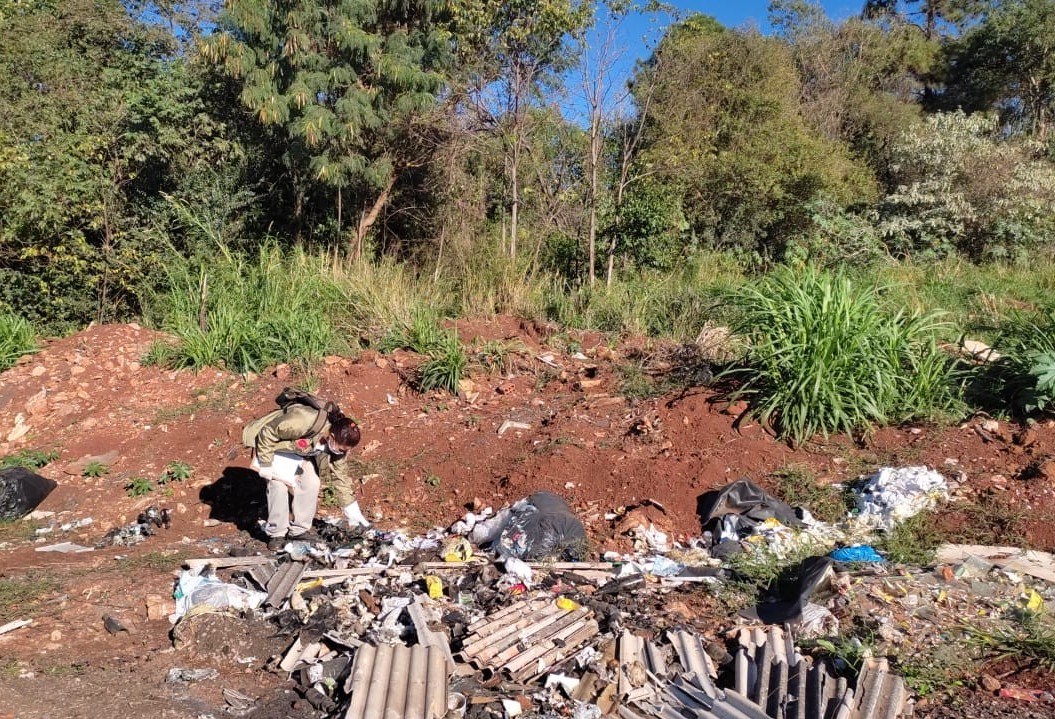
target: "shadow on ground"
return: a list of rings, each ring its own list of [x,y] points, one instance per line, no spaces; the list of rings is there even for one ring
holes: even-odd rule
[[[210,508],[209,518],[224,522],[233,523],[239,530],[255,532],[258,526],[258,520],[266,518],[267,511],[266,496],[266,483],[255,471],[242,467],[226,467],[220,477],[212,484],[201,488],[198,498]]]

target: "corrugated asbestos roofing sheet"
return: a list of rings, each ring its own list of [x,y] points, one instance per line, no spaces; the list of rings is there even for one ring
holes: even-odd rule
[[[870,719],[907,719],[913,712],[903,680],[890,672],[885,659],[867,659],[854,689],[845,678],[835,676],[827,662],[816,664],[798,652],[789,634],[773,626],[768,632],[761,629],[741,630],[740,646],[734,661],[734,689],[719,690],[711,680],[712,667],[698,637],[688,632],[670,632],[669,638],[678,655],[681,671],[668,674],[649,657],[661,651],[656,645],[624,635],[620,641],[620,696],[643,713],[663,719]],[[640,680],[633,680],[635,663],[640,663],[652,686],[639,686]]]
[[[499,673],[506,678],[518,681],[526,681],[541,675],[550,667],[574,654],[576,650],[599,632],[599,627],[591,610],[585,608],[563,609],[550,599],[519,603],[471,625],[459,656],[465,661],[490,674]]]
[[[447,691],[449,676],[445,654],[439,647],[392,645],[363,645],[356,653],[354,664],[344,688],[352,697],[344,719],[440,719],[447,714]]]

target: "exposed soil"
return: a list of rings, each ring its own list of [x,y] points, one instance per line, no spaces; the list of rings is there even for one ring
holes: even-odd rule
[[[248,469],[248,452],[240,446],[241,427],[270,408],[281,387],[302,381],[285,367],[248,379],[215,369],[198,373],[140,366],[139,360],[159,334],[132,325],[98,326],[53,342],[0,376],[0,457],[26,449],[59,451],[59,458],[40,471],[60,485],[38,509],[57,513],[25,530],[0,526],[0,580],[49,581],[32,607],[34,625],[0,636],[0,717],[195,716],[217,712],[224,687],[252,696],[281,716],[307,711],[277,674],[259,671],[285,639],[254,631],[252,642],[219,622],[190,647],[173,648],[166,618],[147,619],[148,595],[169,599],[178,558],[264,550],[253,531],[264,510],[262,482]],[[458,520],[471,505],[498,506],[542,489],[567,497],[587,526],[593,554],[633,547],[625,532],[642,517],[682,539],[700,534],[697,501],[701,494],[744,476],[771,488],[770,474],[794,464],[808,468],[826,483],[850,480],[884,465],[930,464],[957,483],[956,502],[941,518],[945,530],[971,529],[978,505],[1002,514],[1007,535],[992,540],[1055,551],[1055,422],[1024,429],[1003,423],[983,429],[981,417],[958,426],[885,428],[860,444],[842,436],[794,450],[719,401],[709,389],[692,387],[654,399],[630,401],[620,395],[620,364],[641,341],[611,349],[597,335],[576,338],[586,359],[574,359],[546,326],[499,318],[456,325],[463,339],[516,339],[525,346],[505,374],[476,374],[467,397],[415,393],[404,381],[419,358],[401,351],[385,357],[368,350],[356,358],[327,357],[314,374],[318,394],[337,400],[364,428],[357,456],[366,482],[360,503],[378,527],[418,531]],[[90,546],[152,504],[174,511],[173,526],[134,546],[105,547],[83,554],[40,553],[36,547],[66,540]],[[135,499],[124,488],[135,476],[157,481],[171,461],[192,466],[192,476]],[[164,681],[171,667],[217,668],[220,678],[190,683]],[[1016,716],[1017,700],[984,697],[985,716]],[[118,616],[131,632],[111,635],[103,627],[102,614]],[[100,477],[82,476],[92,459],[109,469]],[[93,523],[64,532],[57,525],[89,517]],[[527,423],[531,428],[499,431],[505,421]],[[35,540],[31,529],[55,524],[53,531]],[[17,608],[0,617],[0,625],[23,616]]]

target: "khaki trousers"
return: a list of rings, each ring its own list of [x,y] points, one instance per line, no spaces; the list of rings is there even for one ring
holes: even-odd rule
[[[268,517],[265,532],[270,537],[299,536],[310,530],[316,511],[321,482],[312,459],[302,459],[296,474],[295,486],[292,492],[285,483],[273,480],[267,482]]]

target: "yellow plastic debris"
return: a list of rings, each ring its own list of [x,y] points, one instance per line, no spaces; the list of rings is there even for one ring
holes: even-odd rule
[[[316,578],[299,583],[296,587],[296,592],[304,592],[314,588],[322,586],[324,582],[323,578]]]
[[[432,575],[427,575],[424,577],[429,597],[433,599],[439,599],[443,597],[443,585],[442,581],[438,576]]]
[[[580,608],[580,605],[574,601],[566,597],[561,597],[556,600],[556,605],[561,609],[567,611],[575,610]]]
[[[1026,608],[1030,611],[1040,613],[1043,609],[1044,603],[1043,599],[1035,590],[1031,589],[1029,597],[1026,604]]]
[[[466,538],[462,537],[458,537],[448,542],[443,549],[443,558],[445,562],[464,562],[469,560],[473,555],[473,551],[472,546]]]

